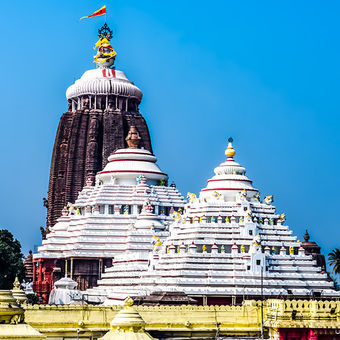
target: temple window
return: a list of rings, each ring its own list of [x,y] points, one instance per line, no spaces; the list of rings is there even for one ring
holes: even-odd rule
[[[249,230],[249,235],[253,235],[253,230]]]
[[[256,265],[260,266],[261,264],[261,260],[256,260]]]
[[[142,205],[138,205],[137,208],[137,213],[140,214],[142,210],[143,206]]]
[[[248,264],[247,269],[248,270],[250,270],[250,266]]]
[[[159,215],[165,215],[165,207],[161,206],[159,208]]]
[[[114,205],[109,205],[108,208],[108,213],[110,214],[114,214]]]
[[[99,214],[104,214],[105,212],[105,205],[99,205]]]

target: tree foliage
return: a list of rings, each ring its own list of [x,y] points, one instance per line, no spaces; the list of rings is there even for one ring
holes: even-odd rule
[[[338,248],[337,248],[330,253],[329,252],[328,258],[329,262],[333,268],[332,273],[340,274],[340,249]]]
[[[24,276],[23,255],[21,252],[21,246],[20,242],[13,237],[12,233],[5,229],[1,229],[0,232],[0,289],[12,289],[14,280],[17,275],[21,281]]]

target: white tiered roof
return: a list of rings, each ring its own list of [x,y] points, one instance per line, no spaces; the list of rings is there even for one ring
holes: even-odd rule
[[[146,150],[134,148],[118,149],[109,158],[109,162],[102,171],[97,174],[95,186],[89,181],[80,193],[74,205],[70,205],[68,209],[63,209],[63,214],[55,225],[50,230],[34,258],[83,258],[112,258],[116,255],[125,251],[131,244],[131,237],[129,240],[129,230],[136,220],[144,203],[148,201],[153,208],[163,228],[173,221],[172,211],[184,207],[185,201],[183,197],[175,187],[162,185],[169,177],[156,166],[156,157]]]
[[[245,169],[233,160],[235,152],[230,141],[226,152],[227,160],[215,169],[215,176],[209,180],[206,188],[201,191],[198,199],[192,194],[188,194],[190,200],[182,216],[178,215],[176,220],[170,227],[170,235],[163,244],[161,249],[151,261],[147,260],[151,255],[140,250],[135,251],[131,249],[120,256],[119,260],[102,275],[102,279],[98,281],[98,286],[87,291],[92,301],[104,301],[108,304],[120,304],[127,295],[133,296],[149,294],[155,291],[182,291],[191,296],[261,296],[261,281],[264,295],[275,296],[291,294],[294,296],[305,297],[317,292],[324,296],[340,296],[339,292],[335,292],[333,283],[328,280],[327,275],[304,250],[285,222],[285,214],[278,214],[273,204],[272,196],[267,196],[261,203],[258,191],[252,186],[252,182],[245,175]]]
[[[97,68],[85,72],[80,79],[77,80],[67,89],[66,94],[67,99],[69,99],[85,95],[111,95],[122,96],[130,98],[135,98],[141,101],[142,97],[142,93],[140,89],[127,79],[123,71],[107,68]]]
[[[141,175],[147,177],[149,182],[154,185],[163,180],[167,180],[168,176],[160,170],[156,163],[156,158],[150,151],[143,149],[137,149],[130,148],[126,149],[119,149],[108,157],[109,162],[104,170],[98,173],[97,180],[109,183],[112,177],[118,182],[123,182],[126,184],[136,185],[136,178]]]

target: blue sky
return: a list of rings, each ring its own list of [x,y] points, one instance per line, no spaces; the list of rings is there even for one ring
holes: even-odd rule
[[[237,160],[248,169],[247,173],[263,196],[273,194],[278,211],[286,213],[288,223],[301,240],[306,228],[326,253],[340,245],[339,210],[339,128],[340,58],[339,1],[298,1],[142,1],[116,0],[107,2],[109,24],[114,30],[113,46],[118,53],[116,64],[144,93],[141,111],[149,124],[154,150],[161,168],[169,174],[182,192],[198,192],[212,175],[214,167],[223,161],[228,136],[233,136]],[[62,113],[66,111],[65,90],[86,70],[94,67],[92,60],[97,30],[103,23],[103,17],[79,21],[80,17],[99,9],[105,2],[93,1],[44,1],[2,3],[0,26],[2,51],[0,58],[2,80],[0,84],[1,102],[0,148],[1,160],[0,174],[2,179],[0,200],[1,208],[0,227],[9,229],[21,242],[25,251],[40,243],[40,226],[44,225],[46,212],[42,205],[42,197],[46,196],[51,154],[58,122]]]

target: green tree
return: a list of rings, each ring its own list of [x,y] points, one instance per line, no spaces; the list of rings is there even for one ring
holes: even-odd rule
[[[332,251],[332,252],[328,254],[328,259],[330,263],[333,268],[332,273],[339,274],[340,274],[340,249],[338,248]]]
[[[0,289],[12,289],[14,280],[17,275],[21,281],[24,276],[23,255],[21,252],[21,246],[20,242],[13,237],[12,233],[5,229],[1,229],[0,232]]]

